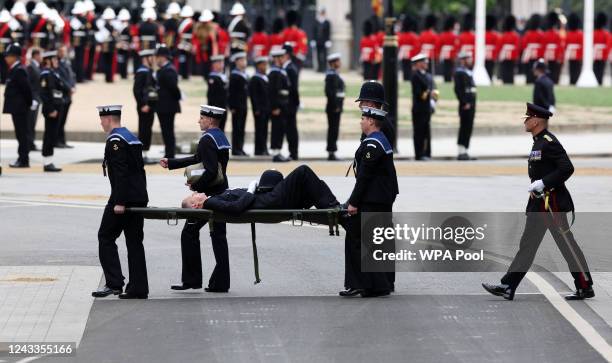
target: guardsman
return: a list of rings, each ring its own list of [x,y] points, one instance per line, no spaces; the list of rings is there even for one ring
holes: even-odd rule
[[[72,15],[72,19],[70,20],[71,36],[71,42],[74,52],[73,69],[75,73],[77,82],[81,84],[84,80],[84,71],[85,50],[87,39],[86,18],[83,16],[85,12],[83,1],[76,1],[71,11]]]
[[[128,75],[128,65],[131,52],[132,38],[130,26],[131,15],[127,9],[122,8],[117,15],[117,21],[116,29],[118,33],[117,52],[117,65],[118,71],[122,79],[127,79]]]
[[[181,20],[178,27],[177,43],[178,55],[178,69],[179,73],[183,79],[189,79],[191,74],[192,52],[193,48],[192,44],[193,30],[193,20],[194,12],[190,5],[184,5],[180,13]]]
[[[360,42],[360,61],[362,64],[362,68],[363,76],[364,80],[372,80],[378,78],[374,71],[374,61],[376,49],[376,45],[372,36],[373,29],[372,28],[372,24],[369,20],[365,20],[363,24],[362,35]]]
[[[270,149],[273,156],[273,162],[285,162],[290,160],[281,154],[282,145],[285,136],[286,122],[289,100],[289,79],[286,72],[282,67],[284,58],[286,54],[286,49],[282,48],[272,49],[270,53],[273,63],[268,74],[269,84],[269,96],[271,112],[271,136]]]
[[[458,66],[455,71],[454,78],[454,88],[455,94],[459,102],[459,114],[460,124],[458,138],[458,160],[473,160],[469,155],[468,151],[473,128],[476,106],[476,88],[473,77],[472,71],[473,59],[471,53],[465,52],[460,52],[458,56]]]
[[[428,68],[428,58],[423,54],[419,54],[411,59],[413,64],[413,72],[411,81],[412,89],[412,111],[413,135],[415,154],[415,160],[423,161],[427,161],[431,159],[431,137],[430,128],[431,116],[435,110],[435,105],[438,95],[431,73],[427,72]]]
[[[515,68],[519,53],[519,36],[516,30],[516,19],[512,14],[506,17],[503,26],[503,32],[499,39],[497,47],[499,56],[501,77],[504,84],[513,84],[514,80]]]
[[[246,52],[236,52],[229,59],[234,65],[229,78],[228,107],[232,115],[232,156],[248,156],[244,150],[244,142],[246,122],[247,113],[248,91],[248,83],[249,79],[246,70],[247,65]]]
[[[421,48],[417,55],[421,53],[425,55],[429,60],[432,64],[431,72],[434,72],[435,63],[437,60],[436,56],[438,55],[437,45],[439,41],[439,36],[435,30],[438,20],[436,16],[432,14],[426,16],[423,30],[421,32],[419,35],[419,41]]]
[[[487,291],[494,295],[501,296],[508,300],[513,300],[516,289],[532,264],[539,246],[548,229],[568,264],[577,291],[565,297],[568,300],[581,300],[594,297],[593,282],[586,260],[571,231],[567,218],[568,211],[574,213],[574,206],[571,195],[565,185],[566,182],[574,172],[574,168],[565,150],[557,138],[548,131],[548,120],[553,114],[546,109],[527,102],[527,110],[524,119],[525,131],[531,133],[534,141],[528,161],[528,172],[531,183],[527,190],[529,197],[526,209],[527,218],[519,249],[507,273],[501,278],[501,284],[482,284]]]
[[[158,100],[156,110],[160,123],[162,133],[162,137],[165,145],[165,158],[173,158],[175,154],[175,144],[174,125],[176,113],[181,113],[180,102],[182,98],[181,92],[178,86],[178,75],[171,62],[171,55],[168,48],[161,46],[156,51],[156,61],[158,68],[156,73],[156,77],[158,84]]]
[[[246,11],[244,7],[241,3],[237,2],[233,4],[229,14],[233,17],[227,28],[227,30],[230,36],[230,55],[240,52],[247,52],[247,40],[249,39],[251,31],[249,26],[244,18]]]
[[[196,154],[185,158],[173,159],[164,158],[160,160],[160,165],[171,170],[181,168],[200,163],[202,164],[202,175],[197,181],[189,185],[191,190],[208,195],[217,195],[223,193],[228,187],[228,181],[226,173],[229,156],[230,145],[224,133],[219,127],[222,120],[226,118],[226,110],[218,107],[203,104],[200,108],[199,126],[203,133],[199,142]],[[209,221],[200,219],[187,219],[181,235],[182,273],[182,283],[170,286],[172,290],[202,289],[202,267],[199,236],[200,230]],[[223,293],[227,292],[230,287],[230,272],[228,250],[226,235],[226,224],[222,222],[213,222],[210,229],[210,233],[216,264],[205,291]]]
[[[547,15],[545,29],[543,33],[542,40],[543,57],[548,64],[551,76],[551,78],[555,84],[558,84],[565,54],[563,38],[561,38],[560,29],[561,24],[560,21],[559,16],[556,12],[552,12]]]
[[[249,38],[248,49],[251,59],[255,59],[261,56],[267,56],[269,52],[270,47],[269,40],[270,42],[269,36],[265,31],[265,18],[262,16],[258,16],[255,21],[254,28],[254,32],[250,39]]]
[[[582,67],[583,45],[583,33],[581,29],[582,26],[580,17],[575,13],[571,13],[568,17],[566,29],[565,48],[566,53],[565,58],[568,59],[569,67],[570,84],[575,85],[579,77]]]
[[[410,15],[406,15],[402,22],[402,30],[398,35],[398,58],[401,63],[403,78],[404,81],[410,81],[412,66],[410,59],[420,51],[420,47],[419,38],[416,32],[417,30],[417,23],[415,18]]]
[[[311,47],[316,49],[317,67],[318,72],[322,73],[326,71],[326,67],[325,67],[328,51],[332,47],[331,36],[331,25],[326,16],[326,8],[320,5],[314,26],[314,33],[313,40],[311,40]]]
[[[282,66],[287,75],[289,83],[289,95],[287,112],[285,128],[285,132],[287,139],[290,157],[293,161],[298,160],[299,136],[297,125],[297,114],[300,106],[299,85],[299,66],[292,61],[294,52],[294,48],[290,44],[286,43],[283,47],[287,52],[283,55],[283,62]]]
[[[143,145],[143,160],[145,164],[155,163],[149,159],[148,152],[150,148],[152,135],[152,128],[158,100],[159,99],[157,81],[155,78],[153,69],[155,62],[155,51],[151,49],[146,49],[139,52],[141,59],[141,65],[136,71],[134,77],[133,93],[136,100],[138,117],[138,136]]]
[[[337,142],[339,134],[340,120],[343,109],[343,104],[345,96],[345,85],[343,80],[338,73],[341,66],[341,53],[334,53],[327,56],[328,68],[325,80],[325,94],[327,99],[326,112],[328,122],[327,143],[328,161],[338,160],[335,154],[337,150]]]
[[[304,31],[299,27],[300,19],[299,13],[294,10],[289,10],[286,15],[287,28],[283,32],[284,42],[292,47],[292,57],[297,70],[300,71],[304,62],[306,59],[308,48],[308,44],[307,37]]]
[[[458,43],[457,54],[462,52],[469,53],[473,60],[475,53],[475,44],[474,21],[474,16],[470,13],[466,13],[464,17],[460,32],[457,39]]]
[[[345,224],[346,233],[345,246],[345,279],[344,283],[346,290],[340,292],[339,296],[348,297],[355,296],[359,294],[363,297],[374,297],[387,295],[394,290],[394,266],[384,266],[390,270],[383,272],[363,272],[365,268],[362,263],[362,213],[386,213],[382,218],[377,217],[377,222],[380,218],[384,224],[389,223],[387,213],[391,213],[393,204],[399,191],[396,172],[393,160],[393,150],[389,141],[381,130],[382,125],[386,122],[386,112],[380,109],[369,107],[362,107],[361,130],[366,135],[356,152],[353,166],[356,179],[355,185],[347,203],[347,210],[350,217]],[[390,250],[394,242],[386,241],[383,249]],[[373,240],[366,237],[364,241]]]
[[[225,57],[222,55],[215,55],[210,58],[211,64],[211,70],[208,76],[208,86],[207,95],[208,105],[226,109],[228,102],[228,79],[224,72],[224,67]],[[227,115],[225,112],[219,126],[223,132],[224,131]]]
[[[4,91],[4,101],[2,113],[11,115],[18,145],[18,159],[8,166],[15,168],[25,168],[29,167],[29,156],[30,146],[28,138],[28,116],[32,103],[32,91],[28,79],[28,75],[26,71],[19,61],[22,55],[22,47],[17,43],[13,43],[8,46],[4,53],[5,60],[7,64],[8,70],[6,85]]]
[[[534,77],[531,71],[533,69],[533,65],[543,54],[543,49],[542,45],[543,39],[543,34],[541,30],[541,16],[538,14],[532,14],[526,24],[525,29],[520,41],[521,57],[520,61],[521,65],[525,71],[527,84],[534,82]]]
[[[498,57],[497,52],[497,43],[500,36],[497,30],[497,18],[493,15],[487,15],[486,20],[485,45],[485,67],[490,79],[493,80],[495,73],[495,65]]]
[[[126,213],[126,207],[146,207],[148,202],[146,175],[142,155],[142,143],[126,128],[121,126],[121,105],[97,106],[100,119],[100,124],[107,135],[103,165],[104,176],[108,176],[111,187],[111,194],[104,211],[98,233],[99,247],[99,259],[104,272],[105,280],[105,286],[91,293],[93,297],[105,297],[111,295],[119,295],[119,299],[146,299],[149,293],[145,253],[143,243],[144,235],[143,230],[144,220],[143,216],[138,214]],[[128,257],[129,281],[123,294],[124,279],[117,250],[116,240],[123,231],[125,239]]]
[[[106,83],[112,83],[114,78],[115,58],[116,36],[116,31],[112,24],[116,17],[116,15],[113,9],[108,6],[103,12],[101,17],[104,21],[101,25],[100,29],[96,36],[101,48],[101,55],[103,72],[105,75],[105,79]]]
[[[11,23],[12,18],[10,14],[5,8],[0,11],[0,83],[5,84],[8,69],[3,55],[7,47],[13,42],[11,34],[10,21]]]
[[[261,156],[269,156],[267,145],[268,126],[270,115],[270,101],[268,97],[269,91],[269,81],[267,75],[267,70],[268,56],[261,56],[254,59],[255,65],[255,72],[250,79],[248,87],[249,95],[251,103],[255,127],[255,145],[254,154]]]
[[[65,95],[72,90],[61,78],[58,73],[59,62],[57,55],[57,51],[47,51],[43,53],[43,66],[40,76],[40,80],[42,107],[42,111],[45,121],[45,126],[43,140],[42,152],[44,168],[44,172],[58,172],[62,170],[53,164],[54,149],[57,142],[58,131],[60,126],[60,119],[61,113],[64,109]]]
[[[272,27],[272,31],[269,37],[269,46],[270,51],[273,49],[278,49],[283,47],[284,41],[283,31],[284,27],[284,20],[278,16],[274,21]]]
[[[593,40],[593,70],[600,86],[602,85],[610,47],[610,40],[612,38],[609,32],[606,28],[608,18],[606,14],[602,12],[599,12],[596,17],[594,25]]]
[[[444,82],[449,82],[452,80],[454,65],[457,53],[459,43],[455,28],[457,24],[455,17],[449,16],[444,23],[443,32],[438,35],[437,51],[436,58],[441,64]]]
[[[533,64],[533,73],[535,78],[533,94],[533,103],[554,113],[556,104],[554,92],[554,83],[548,75],[547,72],[547,66],[543,58]]]

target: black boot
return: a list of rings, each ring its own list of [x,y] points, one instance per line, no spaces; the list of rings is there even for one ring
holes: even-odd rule
[[[504,284],[495,285],[495,284],[482,283],[483,288],[490,293],[496,296],[502,296],[504,299],[509,300],[513,300],[515,292],[515,290],[509,287],[511,286]]]

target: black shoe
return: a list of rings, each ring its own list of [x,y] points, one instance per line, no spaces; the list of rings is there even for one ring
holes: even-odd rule
[[[274,162],[288,162],[292,159],[287,158],[280,154],[276,155],[275,155],[272,160]]]
[[[62,169],[57,167],[52,163],[50,164],[44,165],[44,172],[61,172],[62,170]]]
[[[179,284],[175,285],[171,285],[171,289],[174,290],[179,290],[179,291],[191,289],[201,289],[202,287],[202,285],[196,285],[182,284]]]
[[[203,290],[205,290],[205,292],[218,293],[227,293],[229,289],[223,289],[207,287]]]
[[[266,156],[270,156],[270,154],[268,150],[264,150],[264,151],[262,155]]]
[[[570,301],[577,300],[583,300],[589,298],[593,298],[595,295],[594,291],[591,286],[587,289],[579,289],[573,293],[565,296],[565,299]]]
[[[346,297],[351,297],[356,296],[364,292],[364,290],[363,289],[359,289],[347,288],[349,289],[345,290],[339,292],[339,296]]]
[[[502,296],[504,299],[509,300],[513,300],[515,292],[513,289],[511,289],[509,285],[503,284],[496,285],[494,284],[482,283],[483,288],[490,293],[496,296]]]
[[[329,161],[335,161],[339,160],[337,156],[334,154],[336,153],[330,152],[327,159]]]
[[[145,294],[138,294],[126,292],[119,295],[119,299],[147,299],[149,295]]]
[[[242,150],[232,150],[232,156],[248,156],[248,154]]]
[[[457,160],[462,161],[471,161],[476,160],[478,159],[470,156],[468,155],[470,154],[464,153],[458,155]]]
[[[122,293],[122,288],[116,289],[110,288],[106,286],[103,287],[96,291],[92,292],[92,296],[98,298],[106,297],[110,295],[118,295]]]
[[[65,143],[58,143],[53,147],[63,149],[71,149],[75,147],[70,145],[69,145]]]
[[[34,144],[33,144],[29,146],[30,151],[40,151],[40,149]]]
[[[427,156],[423,156],[415,159],[418,161],[430,161],[431,159],[432,158]]]
[[[9,164],[9,167],[14,168],[30,168],[29,163],[24,163],[18,160],[13,163]]]
[[[296,161],[300,160],[299,159],[298,155],[294,154],[292,155],[290,155],[290,160]]]
[[[366,298],[377,297],[386,296],[390,295],[390,290],[388,289],[377,290],[371,289],[366,289],[361,292],[361,297]]]

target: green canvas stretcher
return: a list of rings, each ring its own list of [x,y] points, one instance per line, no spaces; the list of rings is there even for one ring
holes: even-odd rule
[[[212,228],[212,222],[222,222],[236,224],[250,224],[251,226],[255,280],[255,284],[261,282],[259,271],[259,267],[256,240],[256,233],[255,224],[260,223],[273,224],[287,221],[291,221],[293,226],[302,226],[305,221],[311,224],[319,224],[329,226],[329,236],[339,236],[339,221],[340,215],[347,211],[339,208],[327,209],[278,209],[274,210],[260,209],[256,209],[248,210],[238,215],[225,213],[204,209],[162,208],[153,207],[141,208],[132,207],[125,210],[129,213],[135,213],[143,215],[144,219],[166,220],[169,225],[178,225],[178,220],[183,219],[205,219],[209,221],[209,228]]]

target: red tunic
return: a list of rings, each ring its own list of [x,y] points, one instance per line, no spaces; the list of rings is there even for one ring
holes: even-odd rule
[[[437,54],[436,44],[438,43],[438,34],[434,31],[430,30],[426,30],[421,32],[419,38],[419,43],[421,44],[421,48],[420,52],[424,54],[433,61]]]
[[[496,31],[487,31],[485,34],[485,49],[486,53],[485,58],[488,61],[496,61],[498,57],[497,48],[497,44],[500,38],[500,34]]]
[[[284,43],[284,37],[282,32],[280,33],[274,33],[269,35],[269,46],[270,50],[275,49],[281,47]]]
[[[521,53],[522,51],[521,62],[526,63],[530,61],[534,61],[542,57],[544,48],[542,44],[543,40],[543,33],[539,30],[527,30],[521,40]]]
[[[230,41],[230,37],[228,33],[224,28],[218,27],[217,30],[217,38],[218,54],[227,55],[229,54],[225,53],[229,50],[228,46]]]
[[[457,35],[452,31],[446,31],[438,34],[438,41],[436,45],[436,58],[441,61],[448,60],[454,60],[456,57],[459,43]]]
[[[368,62],[373,63],[376,56],[376,44],[375,40],[372,36],[362,37],[360,44],[360,62]]]
[[[566,51],[568,60],[576,60],[581,61],[583,58],[583,32],[580,30],[573,31],[568,31],[566,34]]]
[[[594,30],[593,35],[593,60],[600,60],[607,61],[612,39],[609,32],[605,29],[597,29],[599,30]]]
[[[248,43],[248,48],[251,53],[251,57],[254,58],[262,56],[267,56],[269,52],[270,42],[268,34],[264,32],[255,32],[251,37]]]
[[[547,61],[552,61],[563,62],[564,53],[565,51],[564,47],[564,43],[560,35],[558,30],[551,29],[543,33],[542,38],[543,58]]]
[[[307,46],[307,37],[304,31],[296,26],[287,28],[282,32],[284,41],[288,43],[293,47],[294,53],[297,57],[304,60],[308,49]]]
[[[415,55],[420,51],[420,45],[419,41],[418,36],[415,32],[403,32],[398,34],[398,56],[399,60],[408,60]]]
[[[459,52],[467,52],[471,54],[472,59],[474,59],[475,45],[475,33],[472,31],[464,31],[459,34],[458,39],[459,46],[458,49]]]
[[[502,33],[497,45],[497,52],[499,55],[499,61],[510,60],[514,61],[518,60],[519,52],[519,36],[517,32],[513,31],[508,31]]]

